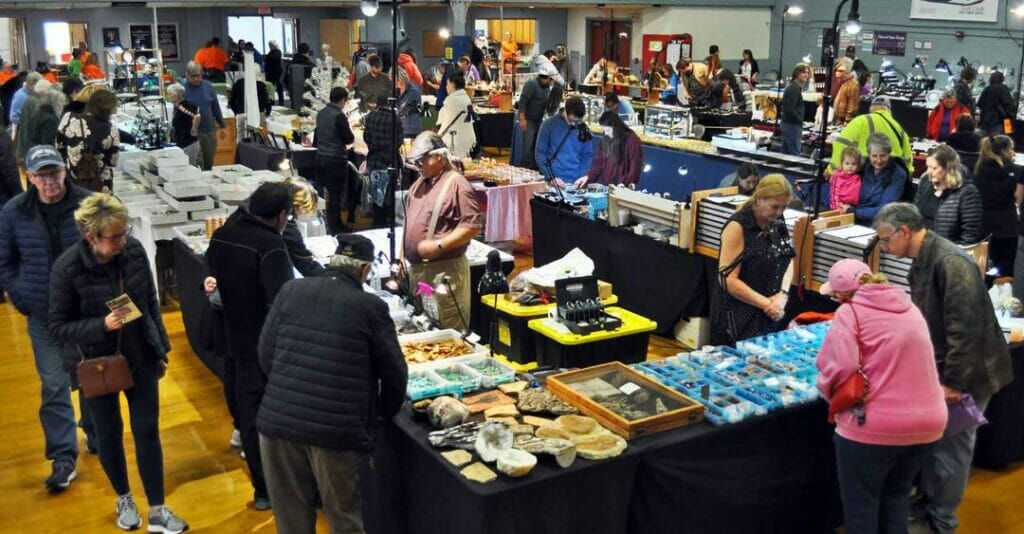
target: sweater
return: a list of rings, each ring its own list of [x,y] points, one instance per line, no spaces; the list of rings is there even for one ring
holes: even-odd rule
[[[642,144],[638,136],[633,133],[629,133],[625,140],[622,152],[612,157],[606,157],[603,146],[598,146],[594,151],[593,162],[587,174],[590,183],[629,185],[639,183],[641,171],[643,164],[643,151]]]
[[[215,126],[222,128],[226,127],[219,103],[218,96],[210,82],[204,80],[197,86],[186,80],[179,82],[185,87],[185,100],[189,101],[197,106],[201,115],[201,121],[199,129],[200,133],[211,133],[215,131]]]
[[[939,200],[939,205],[934,222],[934,228],[928,228],[934,230],[936,234],[958,244],[973,244],[982,240],[985,236],[981,233],[982,219],[982,200],[977,188],[971,183],[966,183],[957,189],[944,191]],[[920,207],[928,195],[934,195],[935,189],[930,179],[926,173],[920,180],[914,203]]]
[[[786,124],[803,125],[805,112],[802,94],[802,87],[792,80],[785,90],[783,95],[781,107],[781,122]]]
[[[436,123],[441,137],[450,150],[453,156],[464,158],[469,156],[477,141],[473,122],[466,122],[472,107],[472,102],[465,90],[459,89],[448,95],[444,106],[439,110]]]
[[[257,427],[262,434],[306,445],[337,450],[368,451],[373,449],[373,432],[378,417],[389,418],[398,412],[404,399],[407,379],[407,368],[386,304],[374,295],[363,291],[359,280],[347,272],[331,269],[321,276],[292,281],[284,285],[270,312],[259,341],[259,362],[267,376],[267,385],[257,418]]]
[[[594,149],[592,141],[581,142],[576,131],[570,132],[568,123],[562,113],[544,121],[538,133],[535,154],[535,160],[540,167],[542,173],[547,174],[548,170],[542,167],[553,155],[564,135],[568,132],[568,137],[557,157],[552,163],[550,171],[555,178],[573,181],[583,176],[591,167]]]
[[[924,317],[900,288],[892,285],[868,284],[858,289],[851,302],[840,306],[818,353],[816,364],[819,371],[817,386],[823,397],[830,401],[833,392],[857,371],[859,357],[870,388],[864,407],[866,415],[863,425],[858,425],[858,417],[849,410],[836,414],[836,433],[849,440],[872,445],[903,446],[935,442],[942,436],[947,421],[947,410],[932,353],[933,349]],[[892,328],[893,323],[901,325],[899,329]]]

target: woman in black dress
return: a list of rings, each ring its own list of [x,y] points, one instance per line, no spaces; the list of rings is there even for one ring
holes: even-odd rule
[[[793,260],[795,253],[791,243],[789,233],[782,216],[793,194],[789,180],[780,174],[770,174],[761,179],[748,202],[731,218],[722,231],[717,282],[711,304],[712,344],[727,344],[776,331],[784,315],[793,273]]]

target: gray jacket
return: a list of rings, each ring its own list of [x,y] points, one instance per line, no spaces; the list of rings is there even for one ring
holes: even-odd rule
[[[982,198],[974,184],[969,182],[954,190],[948,190],[941,199],[935,217],[933,230],[939,235],[959,244],[974,244],[983,240],[986,236],[982,234],[982,219],[983,211]],[[934,195],[935,188],[927,174],[922,176],[915,197],[915,203],[919,208],[929,195]]]
[[[953,243],[928,230],[919,255],[913,262],[909,277],[912,301],[920,309],[928,324],[942,385],[980,397],[990,396],[1013,379],[1009,351],[976,262]]]

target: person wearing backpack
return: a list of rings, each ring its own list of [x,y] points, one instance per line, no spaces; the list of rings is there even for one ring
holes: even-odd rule
[[[829,168],[829,172],[841,166],[841,157],[842,149],[846,146],[856,146],[862,154],[868,152],[867,142],[872,133],[880,132],[888,137],[892,146],[891,156],[903,160],[906,168],[911,168],[913,163],[913,155],[910,137],[892,116],[890,99],[885,96],[879,96],[873,100],[867,114],[860,115],[852,119],[841,132],[833,145],[831,161]]]
[[[1010,90],[1004,83],[1004,76],[1002,72],[996,71],[990,75],[989,84],[982,92],[977,102],[979,113],[979,130],[985,135],[993,136],[1003,134],[1012,135],[1013,121],[1017,111],[1017,107]]]
[[[868,158],[862,170],[859,203],[855,206],[847,206],[842,213],[853,213],[858,224],[870,226],[875,216],[882,207],[890,203],[907,199],[910,195],[910,186],[909,173],[903,159],[892,157],[893,145],[888,136],[878,131],[869,136],[866,143]]]

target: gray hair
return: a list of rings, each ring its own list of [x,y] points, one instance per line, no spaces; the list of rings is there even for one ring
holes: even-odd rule
[[[358,277],[363,269],[371,265],[371,262],[369,262],[343,255],[337,254],[330,257],[329,266],[332,268],[341,270]]]
[[[41,94],[37,95],[40,108],[50,107],[58,117],[62,114],[66,101],[65,100],[65,96],[61,91],[50,89]]]
[[[203,71],[203,67],[198,63],[194,61],[189,61],[186,67],[186,75],[195,75],[197,74],[202,75]]]
[[[403,68],[399,67],[396,69],[394,69],[396,74],[397,80],[405,83],[409,83],[409,77],[407,71]]]
[[[180,83],[175,83],[170,85],[166,89],[167,95],[169,96],[173,95],[179,98],[184,99],[186,90]]]
[[[32,71],[27,76],[25,80],[25,85],[31,88],[35,86],[39,81],[43,79],[42,75],[38,72]]]
[[[913,203],[897,202],[884,205],[873,220],[873,226],[876,230],[884,226],[892,230],[897,230],[901,227],[906,226],[911,232],[916,232],[924,228],[924,219],[917,207]]]
[[[955,98],[956,96],[955,90],[951,87],[944,89],[941,95],[941,99]]]
[[[875,132],[869,135],[867,142],[868,154],[872,153],[876,149],[887,154],[891,154],[893,150],[893,144],[891,139],[883,133],[879,132]]]
[[[279,45],[277,41],[275,40],[271,40],[268,42],[268,46],[272,49],[278,49]]]

